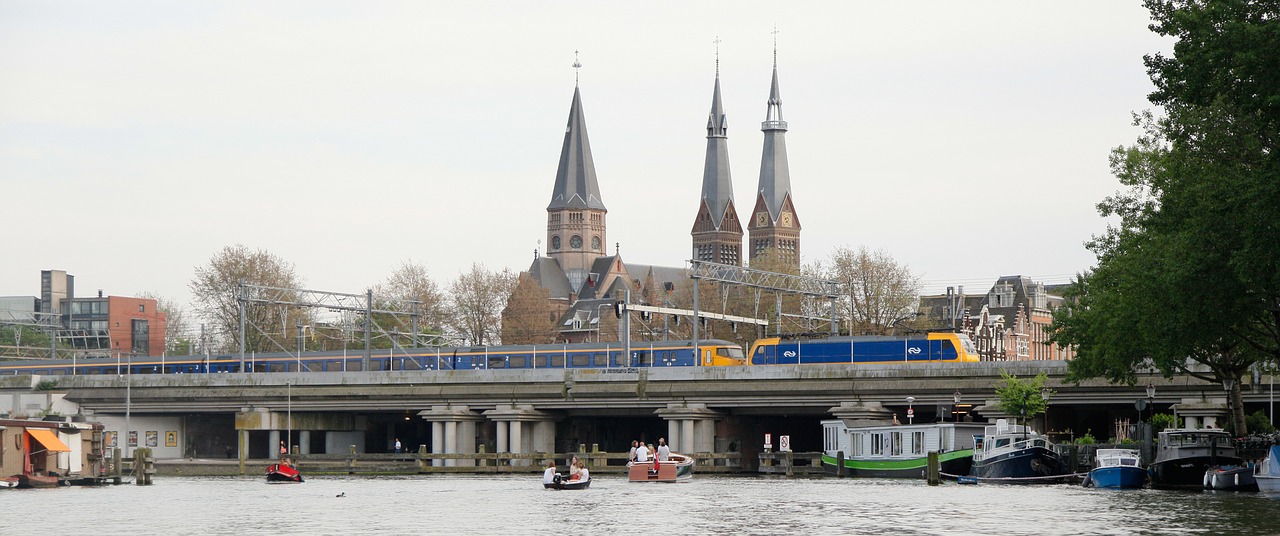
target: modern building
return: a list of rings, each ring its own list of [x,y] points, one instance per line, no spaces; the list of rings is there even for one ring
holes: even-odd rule
[[[22,296],[0,298],[0,324],[25,325],[45,330],[55,325],[59,350],[70,350],[85,356],[111,356],[129,354],[141,356],[162,355],[165,348],[166,317],[157,307],[155,299],[114,296],[107,296],[99,290],[96,297],[76,298],[74,290],[74,277],[61,270],[42,270],[41,275],[41,290],[39,298]]]

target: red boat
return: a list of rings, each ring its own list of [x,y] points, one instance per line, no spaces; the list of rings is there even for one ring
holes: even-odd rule
[[[266,468],[266,479],[268,483],[299,483],[303,482],[303,478],[296,468],[288,464],[272,464]]]

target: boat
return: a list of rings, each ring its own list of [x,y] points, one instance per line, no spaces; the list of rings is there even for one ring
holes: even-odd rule
[[[995,425],[985,427],[983,435],[975,437],[974,454],[970,474],[985,482],[1017,483],[1028,484],[1061,482],[1068,477],[1066,466],[1055,445],[1044,436],[1032,431],[1028,426],[1011,424],[1005,419],[998,419]]]
[[[628,478],[630,482],[686,482],[692,479],[694,458],[684,455],[671,453],[668,460],[662,461],[632,462],[629,467]]]
[[[544,483],[544,489],[567,490],[583,490],[588,489],[592,480],[589,476],[587,479],[571,480],[567,478],[563,478],[558,474],[554,476],[554,481],[550,483]]]
[[[1254,478],[1260,491],[1267,492],[1280,492],[1280,445],[1272,445],[1267,455],[1262,462],[1258,463],[1255,467]]]
[[[940,422],[915,425],[896,425],[888,424],[848,427],[843,420],[822,420],[824,431],[824,450],[821,460],[823,469],[827,474],[880,478],[926,478],[929,452],[937,452],[942,476],[952,478],[969,474],[973,460],[974,437],[982,433],[984,425],[980,423]]]
[[[1246,465],[1211,466],[1205,473],[1203,479],[1204,489],[1224,491],[1259,491],[1253,467]]]
[[[19,480],[17,476],[8,477],[0,478],[0,488],[16,488],[18,484]]]
[[[268,466],[266,470],[266,479],[268,483],[300,483],[304,481],[299,471],[291,464],[279,463]]]
[[[1085,480],[1085,485],[1100,488],[1110,488],[1125,489],[1140,488],[1144,486],[1148,477],[1147,469],[1141,467],[1139,451],[1131,449],[1098,449],[1095,454],[1095,464]]]
[[[18,481],[15,487],[20,488],[57,488],[60,484],[59,477],[55,476],[30,474],[14,475]]]
[[[1239,465],[1243,462],[1236,452],[1232,438],[1227,432],[1221,429],[1167,429],[1159,433],[1157,454],[1149,469],[1152,488],[1162,489],[1204,489],[1206,472],[1212,467],[1226,465]]]

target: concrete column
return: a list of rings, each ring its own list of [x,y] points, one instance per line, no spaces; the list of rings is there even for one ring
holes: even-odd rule
[[[524,448],[525,444],[522,432],[523,427],[523,423],[519,421],[509,421],[510,433],[510,452],[516,454],[525,452]],[[512,465],[525,465],[524,461],[513,461]]]
[[[556,425],[555,421],[546,420],[542,421],[537,421],[533,423],[533,436],[530,440],[529,444],[530,448],[529,452],[536,452],[553,453],[555,450],[555,437]]]
[[[268,434],[268,440],[270,447],[267,456],[269,458],[279,458],[279,445],[282,440],[280,432],[277,430],[270,430]]]
[[[665,408],[657,410],[657,414],[668,421],[668,429],[671,437],[668,437],[668,444],[674,452],[685,454],[697,452],[715,452],[714,437],[715,421],[721,417],[720,413],[706,408],[705,403],[671,403]]]
[[[683,419],[679,421],[681,428],[679,448],[679,452],[687,453],[691,453],[695,451],[695,424],[693,419]]]
[[[510,452],[509,449],[508,435],[509,423],[508,421],[496,421],[496,448],[495,452]]]
[[[667,444],[670,448],[678,450],[678,445],[680,445],[680,432],[681,426],[679,421],[675,420],[667,420],[668,427]]]
[[[476,445],[476,421],[472,420],[464,420],[456,422],[455,452],[460,453],[473,453],[477,452]],[[456,460],[455,466],[476,466],[475,460]]]
[[[299,447],[299,452],[302,454],[310,454],[310,431],[303,430],[298,432],[297,440]]]
[[[445,429],[444,438],[444,444],[445,448],[444,453],[449,454],[458,453],[457,434],[458,421],[446,421],[444,424]],[[445,466],[457,466],[457,460],[450,459],[445,461]]]
[[[441,421],[435,421],[431,423],[432,427],[432,440],[431,453],[444,453],[444,423]],[[443,466],[445,460],[437,459],[432,459],[432,466]]]
[[[496,422],[499,437],[498,452],[519,453],[548,452],[554,451],[556,415],[538,410],[531,405],[504,404],[484,412],[484,417]],[[534,462],[529,460],[512,460],[512,466],[530,465]],[[502,442],[502,434],[505,426],[507,435],[505,447]]]
[[[700,419],[695,422],[694,427],[694,452],[715,452],[714,443],[715,421],[710,419]]]

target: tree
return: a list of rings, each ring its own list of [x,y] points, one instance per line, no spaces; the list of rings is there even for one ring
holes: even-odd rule
[[[501,332],[501,339],[504,344],[548,344],[554,342],[557,336],[556,315],[551,306],[548,290],[539,285],[529,273],[522,271],[502,313]]]
[[[1047,379],[1047,374],[1042,372],[1030,380],[1021,380],[1001,368],[1001,383],[996,386],[996,393],[1000,400],[1000,410],[1006,413],[1018,416],[1020,420],[1024,422],[1040,414],[1045,412],[1048,404],[1045,395],[1053,392],[1045,392],[1044,384]]]
[[[373,286],[374,298],[378,309],[402,311],[404,315],[375,314],[375,321],[382,329],[411,335],[414,328],[411,315],[416,314],[418,318],[417,330],[419,335],[425,334],[438,335],[443,333],[448,320],[445,304],[446,300],[435,281],[430,278],[425,266],[409,261],[405,261],[391,273],[385,282]],[[425,342],[419,337],[419,344]]]
[[[514,286],[516,277],[508,268],[498,272],[489,271],[482,264],[474,263],[469,272],[462,273],[450,285],[450,295],[452,307],[449,324],[467,343],[480,345],[497,343],[500,336],[501,313]]]
[[[1280,134],[1280,60],[1272,51],[1280,49],[1280,7],[1274,2],[1146,1],[1157,33],[1178,38],[1172,58],[1158,54],[1144,58],[1156,90],[1148,98],[1168,115],[1158,120],[1149,112],[1136,118],[1145,131],[1134,146],[1115,149],[1111,159],[1113,172],[1128,189],[1099,203],[1100,214],[1117,217],[1119,222],[1087,245],[1098,257],[1097,267],[1077,278],[1066,294],[1070,301],[1054,315],[1055,342],[1076,345],[1077,351],[1069,369],[1071,379],[1098,377],[1133,384],[1137,370],[1152,367],[1166,375],[1183,374],[1228,385],[1233,429],[1242,434],[1246,428],[1240,393],[1240,377],[1256,362],[1280,357],[1280,210],[1274,210],[1275,191],[1280,191],[1280,157],[1275,143]]]
[[[860,247],[856,252],[844,246],[837,248],[831,255],[828,262],[820,270],[822,277],[838,281],[841,297],[836,301],[844,316],[851,321],[851,334],[863,333],[883,335],[891,334],[900,323],[913,319],[921,284],[905,265],[898,264],[885,250],[870,251],[865,247]]]
[[[239,335],[240,325],[238,295],[241,283],[287,289],[301,288],[302,283],[294,272],[293,265],[264,250],[251,251],[246,246],[238,245],[225,247],[213,256],[207,265],[197,267],[189,287],[194,297],[196,311],[215,325],[219,332]],[[247,351],[272,351],[291,350],[295,347],[293,327],[307,315],[301,310],[281,305],[249,304],[245,308],[246,317],[244,338]],[[231,340],[224,341],[224,352],[239,348],[235,335]]]
[[[187,317],[185,309],[176,303],[153,292],[140,292],[137,297],[156,300],[156,309],[165,315],[165,351],[170,355],[192,355],[196,349],[196,342],[192,336],[192,326]]]

